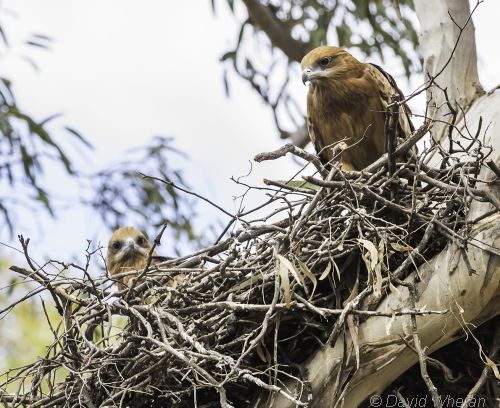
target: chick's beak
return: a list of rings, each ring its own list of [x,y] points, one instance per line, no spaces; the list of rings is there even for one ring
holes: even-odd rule
[[[308,69],[303,70],[302,75],[302,81],[304,85],[310,80],[311,69],[308,68]]]
[[[127,253],[130,253],[135,251],[135,243],[133,239],[130,238],[125,241],[125,243],[124,248]]]

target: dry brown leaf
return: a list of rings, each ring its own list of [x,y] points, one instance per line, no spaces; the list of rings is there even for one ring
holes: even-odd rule
[[[358,328],[355,322],[355,316],[351,314],[347,316],[347,323],[349,331],[355,352],[356,361],[356,365],[357,369],[359,369],[360,359],[359,340],[358,333]]]
[[[301,271],[313,284],[313,288],[312,292],[310,296],[311,298],[314,294],[317,286],[317,279],[315,275],[314,275],[306,264],[299,259],[297,257],[297,262]],[[307,288],[307,285],[303,287]]]
[[[329,262],[326,267],[322,274],[321,275],[319,279],[321,281],[325,279],[328,275],[330,272],[332,267],[332,263],[330,262]]]
[[[340,268],[339,270],[338,266],[334,260],[332,259],[331,261],[333,265],[335,271],[339,282],[340,282],[341,279],[340,274]]]
[[[268,361],[267,356],[261,344],[262,343],[258,343],[256,347],[256,352],[257,354],[264,363],[270,363],[270,361]]]
[[[371,284],[373,288],[373,294],[371,295],[369,303],[372,304],[378,302],[382,295],[381,288],[382,290],[382,275],[381,270],[384,257],[385,245],[383,240],[380,241],[378,249],[371,241],[364,239],[358,239],[358,242],[367,250],[361,253],[367,267],[369,275],[368,284]]]
[[[495,377],[499,380],[500,380],[500,373],[498,367],[491,359],[486,356],[485,357],[486,361],[485,364],[489,366],[492,370],[494,373]]]
[[[389,281],[389,289],[390,291],[394,296],[397,300],[401,302],[402,300],[402,296],[400,290]]]
[[[285,304],[285,308],[289,308],[291,304],[291,293],[289,277],[287,267],[280,261],[279,254],[277,257],[277,269],[278,275],[280,279],[280,287],[283,293],[283,297]]]
[[[362,253],[363,258],[369,271],[374,271],[377,264],[378,258],[378,252],[376,247],[371,241],[364,239],[357,239],[358,243],[362,244],[362,246],[368,251]]]
[[[373,295],[375,300],[377,301],[381,298],[382,294],[382,280],[383,282],[382,273],[382,266],[384,258],[385,244],[382,239],[379,243],[377,258],[377,260],[374,272]]]
[[[283,256],[279,254],[277,254],[278,259],[281,264],[283,264],[288,271],[295,279],[299,285],[304,286],[305,283],[304,280],[295,267],[288,259]]]
[[[413,250],[414,248],[410,247],[412,246],[407,246],[396,243],[391,243],[388,245],[390,245],[392,249],[398,252],[408,252]]]

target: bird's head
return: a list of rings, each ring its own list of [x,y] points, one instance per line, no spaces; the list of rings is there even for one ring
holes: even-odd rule
[[[108,267],[112,274],[120,272],[117,269],[127,264],[133,263],[138,259],[143,258],[147,258],[151,249],[151,245],[144,234],[140,231],[133,227],[123,227],[116,230],[113,234],[108,243],[107,260]]]
[[[362,64],[346,51],[340,48],[332,46],[321,46],[314,49],[304,56],[301,62],[302,74],[302,81],[305,85],[308,81],[313,84],[320,83],[323,81],[333,79],[339,80],[348,78],[358,74],[356,69]]]

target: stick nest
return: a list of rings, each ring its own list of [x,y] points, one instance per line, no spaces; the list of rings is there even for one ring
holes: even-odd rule
[[[18,371],[11,372],[3,384],[17,383],[17,392],[0,394],[5,403],[34,406],[213,407],[244,407],[278,393],[304,407],[311,394],[301,364],[325,344],[333,344],[349,327],[375,315],[440,313],[436,311],[399,309],[382,312],[375,309],[387,291],[414,282],[418,266],[438,253],[451,241],[468,246],[469,209],[473,201],[491,201],[498,211],[498,203],[481,185],[478,175],[485,162],[484,149],[477,137],[471,137],[469,147],[453,146],[447,153],[436,145],[395,165],[395,173],[388,175],[387,162],[396,158],[385,156],[362,172],[341,172],[336,162],[328,169],[322,168],[314,157],[292,146],[258,156],[258,160],[274,159],[290,152],[308,160],[322,174],[308,177],[302,182],[265,181],[268,199],[264,205],[233,217],[218,241],[192,254],[154,265],[134,287],[118,291],[115,282],[107,277],[95,279],[86,266],[79,278],[52,277],[33,266],[31,270],[13,267],[16,272],[29,276],[41,287],[50,292],[62,317],[59,327],[53,327],[55,340],[44,357]],[[428,131],[425,125],[413,138],[397,150],[400,156]],[[437,148],[440,162],[432,167],[425,163]],[[172,278],[184,275],[184,282],[174,286]],[[292,378],[297,387],[285,387]]]

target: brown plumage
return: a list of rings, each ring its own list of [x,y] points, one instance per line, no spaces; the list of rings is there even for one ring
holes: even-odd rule
[[[121,290],[128,286],[130,281],[143,271],[147,264],[148,259],[152,246],[144,234],[140,231],[133,227],[128,226],[117,229],[109,240],[106,260],[107,268],[111,276],[130,271],[137,271],[137,273],[125,276],[119,279],[118,285]],[[173,277],[166,282],[166,287],[175,287],[184,282],[185,277],[182,273]],[[152,255],[151,267],[161,262],[171,259],[171,258],[159,256],[153,250]]]
[[[145,235],[140,231],[133,227],[126,227],[116,229],[109,241],[106,261],[108,270],[112,276],[121,273],[129,271],[134,271],[138,270],[139,274],[146,266],[151,246]],[[135,275],[129,275],[120,279],[119,286],[122,290]],[[154,251],[152,256],[157,256]]]
[[[343,140],[349,147],[342,154],[342,170],[360,170],[372,163],[385,153],[386,139],[384,130],[388,106],[397,96],[401,100],[403,96],[392,77],[376,65],[361,63],[344,49],[330,46],[321,46],[311,51],[302,59],[301,66],[303,71],[302,80],[310,83],[307,101],[307,122],[309,135],[324,165],[332,160],[332,145]],[[404,105],[399,108],[399,119],[396,136],[404,139],[414,130],[410,119],[411,111]]]

